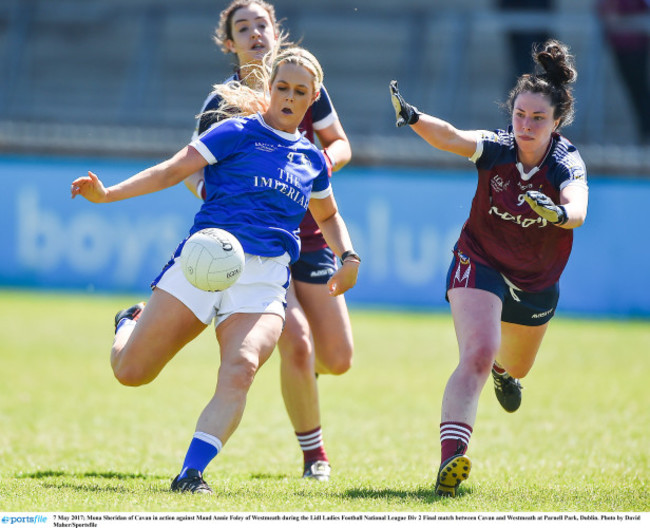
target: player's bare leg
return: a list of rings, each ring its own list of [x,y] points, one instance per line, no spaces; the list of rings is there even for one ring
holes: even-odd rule
[[[126,325],[117,331],[111,351],[111,363],[116,378],[124,385],[137,386],[151,382],[180,349],[202,332],[206,326],[178,299],[165,291],[158,288],[153,291],[136,324]]]
[[[499,298],[491,292],[468,288],[454,288],[448,292],[459,348],[459,363],[449,379],[443,396],[442,421],[452,420],[474,425],[479,397],[484,386],[501,343],[501,314],[502,304]]]
[[[296,298],[293,282],[288,291],[285,327],[278,343],[281,356],[281,387],[285,406],[303,453],[304,463],[303,476],[312,477],[318,480],[327,480],[329,476],[329,465],[322,438],[318,390],[314,362],[314,350],[308,322],[302,309]],[[317,462],[324,462],[313,469],[312,466]]]
[[[525,377],[531,369],[533,365],[549,324],[548,322],[543,325],[537,326],[528,326],[503,322],[502,325],[502,336],[501,347],[496,358],[497,362],[511,375],[516,378],[520,379]]]
[[[287,295],[287,306],[285,327],[278,343],[281,356],[281,384],[283,397],[292,425],[296,431],[307,431],[320,426],[320,419],[318,395],[314,366],[314,357],[309,325],[303,311],[296,299],[292,284]]]
[[[331,297],[326,285],[294,281],[296,295],[308,321],[313,341],[315,353],[316,371],[320,374],[330,374],[339,375],[348,371],[352,367],[353,349],[353,338],[352,329],[346,302],[344,296]]]
[[[203,472],[212,459],[218,454],[240,423],[246,403],[247,395],[256,373],[271,355],[282,328],[282,318],[274,314],[239,314],[232,315],[218,325],[216,332],[220,348],[221,360],[215,393],[199,417],[195,432],[186,455],[181,472],[176,476],[171,485],[172,491],[206,494],[212,493],[211,487],[203,480]]]
[[[520,407],[522,398],[522,386],[519,379],[524,377],[529,372],[533,365],[538,351],[548,326],[548,322],[539,326],[528,326],[502,322],[502,344],[493,367],[492,372],[496,397],[503,408],[508,412],[514,412]]]
[[[456,496],[459,484],[468,478],[471,468],[471,461],[465,454],[467,450],[475,421],[479,397],[490,371],[500,345],[501,335],[500,321],[502,304],[498,296],[486,291],[468,288],[454,288],[448,292],[459,348],[459,363],[447,383],[443,397],[440,428],[441,434],[441,463],[436,480],[435,491],[439,496]]]
[[[282,329],[282,318],[274,314],[248,314],[238,313],[230,316],[218,326],[216,332],[219,343],[221,361],[215,393],[199,418],[196,431],[203,431],[220,439],[224,445],[240,423],[246,403],[247,395],[256,373],[272,354]]]

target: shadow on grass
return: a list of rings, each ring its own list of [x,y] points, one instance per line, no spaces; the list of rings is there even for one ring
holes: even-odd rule
[[[338,494],[342,499],[354,500],[355,499],[381,499],[389,501],[402,501],[407,500],[420,501],[426,503],[434,503],[453,499],[436,495],[432,487],[420,487],[413,490],[407,490],[387,488],[382,489],[372,488],[355,488],[349,489],[342,493]],[[471,489],[460,487],[455,498],[459,498],[472,493]]]
[[[46,489],[73,490],[84,492],[108,492],[124,494],[124,493],[133,494],[133,489],[126,485],[126,481],[156,481],[161,480],[159,476],[140,473],[127,473],[111,471],[97,472],[99,471],[75,472],[60,470],[41,470],[31,473],[19,473],[14,476],[19,479],[29,479],[40,480],[39,485]],[[150,492],[169,492],[168,484],[159,489],[155,484],[150,487]],[[124,484],[92,481],[96,479],[124,481]]]
[[[16,475],[16,478],[23,478],[40,479],[52,477],[83,478],[100,478],[126,480],[133,479],[138,479],[147,480],[157,478],[153,476],[140,473],[124,473],[111,471],[103,472],[95,472],[95,471],[80,473],[71,472],[60,470],[43,470],[35,472],[24,474],[21,473]]]
[[[108,482],[103,483],[92,480],[101,479],[123,481],[153,481],[149,491],[156,493],[170,493],[169,485],[170,479],[166,476],[137,473],[131,473],[111,471],[99,471],[77,472],[55,469],[48,469],[29,473],[17,473],[14,478],[40,480],[39,485],[47,489],[69,489],[84,492],[98,492],[133,493],[132,489],[127,486],[121,486],[119,482],[112,483]],[[287,479],[287,474],[253,473],[249,475],[251,480],[281,481]],[[162,479],[166,482],[160,488],[156,483]]]
[[[84,492],[101,492],[124,493],[132,494],[134,491],[125,487],[115,486],[104,486],[97,484],[77,484],[70,482],[59,482],[55,483],[42,483],[41,486],[47,489],[54,489],[61,490],[66,489]]]

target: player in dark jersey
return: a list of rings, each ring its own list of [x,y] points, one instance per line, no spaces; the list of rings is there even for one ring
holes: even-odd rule
[[[331,246],[343,263],[327,284],[331,296],[340,295],[355,285],[360,260],[354,251],[344,222],[338,211],[331,187],[326,160],[322,152],[298,132],[298,126],[311,104],[317,99],[322,81],[322,70],[317,60],[305,50],[290,48],[277,55],[268,76],[269,93],[250,91],[248,95],[255,97],[239,116],[220,122],[168,160],[108,188],[93,173],[72,182],[72,197],[80,195],[95,203],[111,202],[154,192],[179,183],[195,172],[204,169],[207,194],[190,231],[211,227],[225,227],[238,237],[246,254],[246,264],[239,280],[225,291],[209,292],[194,287],[185,278],[178,258],[184,241],[179,245],[173,258],[155,281],[149,303],[119,313],[116,318],[116,331],[111,354],[111,364],[116,377],[122,384],[135,386],[150,383],[179,351],[214,321],[221,359],[215,393],[200,416],[180,473],[171,484],[172,492],[212,493],[203,479],[203,471],[235,431],[242,418],[248,392],[257,371],[271,355],[283,330],[290,263],[298,258],[300,249],[297,231],[305,210],[309,207]],[[226,102],[231,94],[223,86]],[[252,107],[261,108],[257,113],[249,112]]]
[[[350,368],[353,354],[353,341],[350,320],[344,296],[332,297],[328,294],[326,283],[337,268],[334,254],[328,246],[311,214],[307,212],[300,226],[301,258],[291,266],[292,282],[287,295],[287,310],[285,328],[278,344],[281,357],[281,378],[282,392],[286,408],[303,454],[303,477],[328,481],[330,473],[330,464],[323,444],[316,374],[342,374]],[[247,74],[251,65],[258,63],[273,46],[285,41],[277,22],[273,5],[260,0],[234,0],[221,14],[215,40],[224,52],[235,54],[238,66],[235,72],[226,82],[235,81],[246,87],[255,87],[256,80]],[[347,164],[351,157],[350,143],[324,86],[320,96],[308,110],[299,128],[311,142],[318,140],[334,172]],[[221,98],[213,92],[205,100],[196,126],[195,137],[203,133],[222,117],[216,112]],[[203,174],[195,174],[185,184],[199,197],[203,198]]]
[[[411,125],[412,129],[434,147],[470,158],[478,169],[478,184],[469,215],[455,247],[447,279],[447,298],[450,304],[460,351],[459,364],[448,381],[443,397],[441,423],[441,465],[437,476],[436,491],[439,495],[456,496],[458,484],[469,477],[471,463],[466,453],[474,425],[480,392],[492,371],[497,398],[506,411],[513,412],[520,406],[521,388],[518,379],[524,377],[531,369],[550,320],[554,315],[559,295],[558,281],[571,253],[573,230],[585,222],[588,199],[585,167],[577,149],[557,131],[572,121],[574,100],[570,86],[577,74],[567,47],[556,40],[550,40],[533,53],[539,72],[521,76],[510,93],[507,105],[511,115],[511,128],[494,132],[459,130],[444,121],[420,112],[403,99],[394,80],[390,85],[391,99],[396,112],[397,126]]]

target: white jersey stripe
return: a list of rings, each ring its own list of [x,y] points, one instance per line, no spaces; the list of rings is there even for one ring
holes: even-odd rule
[[[196,149],[207,162],[211,165],[216,164],[217,160],[208,148],[198,139],[191,142],[190,146]]]
[[[331,184],[329,187],[321,191],[313,192],[311,194],[311,198],[319,199],[323,199],[326,198],[332,194],[332,189]]]

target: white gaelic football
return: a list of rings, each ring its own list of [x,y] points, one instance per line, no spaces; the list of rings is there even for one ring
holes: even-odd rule
[[[243,272],[245,259],[243,248],[235,236],[224,230],[216,228],[207,228],[197,232],[188,238],[181,252],[180,257],[183,272],[188,281],[199,289],[207,291],[222,291],[233,285],[239,278]]]

